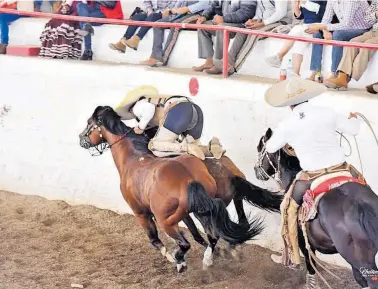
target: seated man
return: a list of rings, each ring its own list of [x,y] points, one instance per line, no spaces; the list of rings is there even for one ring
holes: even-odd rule
[[[79,3],[77,6],[77,11],[79,16],[99,18],[124,19],[121,5],[119,0],[115,1],[88,1],[88,4],[84,3]],[[94,33],[93,26],[99,26],[103,23],[94,23],[80,22],[81,29],[82,29],[80,34],[84,37],[84,45],[85,49],[83,54],[80,60],[92,60],[93,56],[92,47],[92,41],[91,37]]]
[[[293,17],[290,8],[290,13],[287,8],[292,6],[287,0],[257,0],[257,6],[256,15],[245,23],[245,27],[249,29],[255,29],[263,31],[271,31],[278,26],[282,25],[291,24]],[[250,35],[238,33],[229,52],[229,59],[228,70],[229,76],[239,69],[240,69],[242,65],[256,44],[260,37],[256,35]],[[206,73],[213,74],[222,74],[223,60],[217,60],[214,67],[211,69],[205,70]]]
[[[313,24],[305,31],[308,33],[314,34],[314,38],[326,39],[329,40],[350,41],[351,39],[361,35],[369,30],[372,25],[365,21],[365,11],[370,7],[367,1],[344,0],[342,1],[328,1],[324,15],[321,24]],[[323,45],[319,44],[313,44],[312,46],[311,67],[312,73],[309,79],[314,81],[318,72],[321,72],[321,68],[323,49]],[[339,46],[333,46],[332,51],[332,63],[331,70],[334,76],[336,72],[343,54],[343,47]],[[340,23],[333,24],[331,23],[334,17],[336,15]]]
[[[165,44],[165,47],[163,51],[164,33],[165,28],[155,27],[153,28],[154,36],[152,53],[149,59],[140,63],[143,65],[156,66],[167,65],[169,57],[173,49],[178,37],[181,28],[171,28],[169,35]],[[190,23],[195,23],[199,18],[201,12],[209,7],[209,1],[183,1],[179,0],[177,3],[175,8],[171,10],[171,14],[170,15],[159,20],[156,22]]]
[[[166,0],[158,0],[156,1],[143,1],[145,6],[145,11],[139,9],[139,7],[135,10],[131,17],[131,20],[140,21],[154,22],[162,18],[166,18],[171,14],[171,9],[175,7],[177,0],[168,1]],[[137,50],[140,42],[145,36],[151,27],[147,26],[140,27],[136,26],[129,26],[126,31],[123,37],[117,43],[113,43],[109,44],[109,47],[114,50],[117,50],[121,52],[126,52],[126,46],[135,50]],[[139,27],[139,33],[135,34]]]
[[[288,119],[281,121],[271,137],[266,143],[266,152],[272,154],[282,148],[287,144],[293,148],[299,160],[302,170],[297,176],[287,193],[281,205],[282,221],[282,227],[281,234],[284,240],[285,252],[289,252],[283,256],[272,255],[273,261],[295,269],[300,265],[300,257],[298,243],[298,210],[303,201],[303,196],[315,179],[329,173],[337,171],[349,171],[353,177],[365,182],[363,176],[352,166],[346,163],[346,156],[338,141],[336,131],[353,135],[357,135],[360,128],[360,122],[352,112],[348,117],[337,114],[332,108],[314,106],[307,101],[327,91],[323,85],[309,80],[302,80],[298,76],[271,86],[265,94],[265,102],[274,107],[290,107],[292,114]]]
[[[211,1],[211,6],[203,12],[200,18],[198,19],[197,24],[216,25],[224,25],[229,26],[242,27],[243,23],[249,19],[254,17],[256,10],[256,0],[242,0],[238,1]],[[204,64],[197,67],[193,67],[193,70],[202,72],[207,69],[212,69],[214,65],[213,59],[222,59],[223,55],[223,31],[209,31],[200,29],[198,32],[199,58],[206,60]],[[214,52],[212,36],[216,36],[215,50]],[[229,33],[230,38],[235,37],[235,33]]]
[[[219,160],[223,154],[222,148],[218,140],[214,138],[209,144],[210,149],[199,145],[199,140],[201,136],[203,127],[203,114],[201,108],[197,105],[193,103],[187,98],[183,96],[166,96],[160,95],[154,87],[144,86],[131,91],[120,105],[116,108],[116,112],[120,115],[121,119],[126,121],[135,120],[136,124],[134,128],[134,133],[141,134],[147,129],[159,127],[155,137],[151,139],[148,147],[155,156],[162,157],[187,153],[191,154],[203,160],[205,159],[205,154],[213,156]],[[179,136],[184,137],[180,143],[178,140]]]
[[[25,16],[13,14],[4,14],[0,13],[0,54],[6,54],[6,50],[9,42],[9,24]],[[20,11],[33,11],[33,2],[31,1],[24,1],[4,0],[0,0],[0,8],[12,9],[16,9]]]
[[[366,70],[369,62],[373,55],[374,55],[377,50],[352,48],[353,47],[344,47],[343,57],[338,67],[338,78],[331,78],[326,80],[325,85],[330,88],[347,90],[348,86],[348,82],[352,78],[358,81]],[[358,37],[352,39],[351,42],[356,42],[372,44],[378,44],[378,0],[373,0],[369,8],[365,12],[365,22],[373,26],[372,30]]]

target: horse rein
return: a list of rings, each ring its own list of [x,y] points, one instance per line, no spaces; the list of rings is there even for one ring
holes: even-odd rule
[[[281,155],[281,151],[280,149],[278,153],[277,168],[274,164],[269,155],[269,154],[266,149],[266,141],[262,137],[263,147],[259,153],[258,151],[257,160],[258,158],[257,167],[258,169],[260,174],[265,177],[274,181],[279,187],[280,188],[280,192],[284,192],[283,184],[281,178],[280,165]],[[270,165],[273,169],[274,173],[273,177],[269,175],[263,167],[263,161],[266,157]]]

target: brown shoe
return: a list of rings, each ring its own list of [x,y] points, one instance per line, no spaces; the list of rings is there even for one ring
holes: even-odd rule
[[[139,42],[140,42],[140,38],[138,36],[134,35],[134,36],[127,40],[123,40],[122,38],[121,42],[127,46],[135,50],[139,49],[138,48]]]
[[[7,46],[8,45],[2,44],[0,44],[0,54],[6,54]]]
[[[193,66],[192,68],[193,70],[198,72],[202,72],[207,69],[210,69],[214,67],[214,65],[210,65],[204,64],[200,66]]]
[[[149,58],[148,60],[142,61],[138,64],[146,66],[155,67],[162,66],[163,63],[162,62],[158,60],[153,58]]]
[[[126,45],[123,44],[122,40],[126,41],[125,37],[124,39],[123,37],[121,40],[116,43],[110,43],[109,46],[112,50],[115,50],[120,52],[125,53],[126,49]]]
[[[366,86],[367,93],[368,92],[372,94],[377,94],[378,92],[378,82],[373,84]]]
[[[348,79],[349,79],[348,75],[340,71],[337,78],[333,78],[333,77],[327,79],[325,83],[325,85],[326,87],[335,89],[340,90],[347,90],[348,86]]]

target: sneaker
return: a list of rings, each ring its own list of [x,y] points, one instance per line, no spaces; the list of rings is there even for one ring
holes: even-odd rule
[[[280,68],[281,64],[282,64],[282,60],[280,58],[278,54],[275,55],[267,58],[266,57],[266,62],[271,66],[273,67]]]

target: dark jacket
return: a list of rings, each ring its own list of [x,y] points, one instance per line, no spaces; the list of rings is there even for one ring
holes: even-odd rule
[[[256,10],[256,6],[257,4],[255,0],[248,0],[232,1],[227,0],[223,1],[211,1],[209,8],[203,11],[202,15],[208,20],[210,20],[216,15],[224,16],[223,17],[225,23],[245,23],[248,19],[252,19],[254,17]]]

